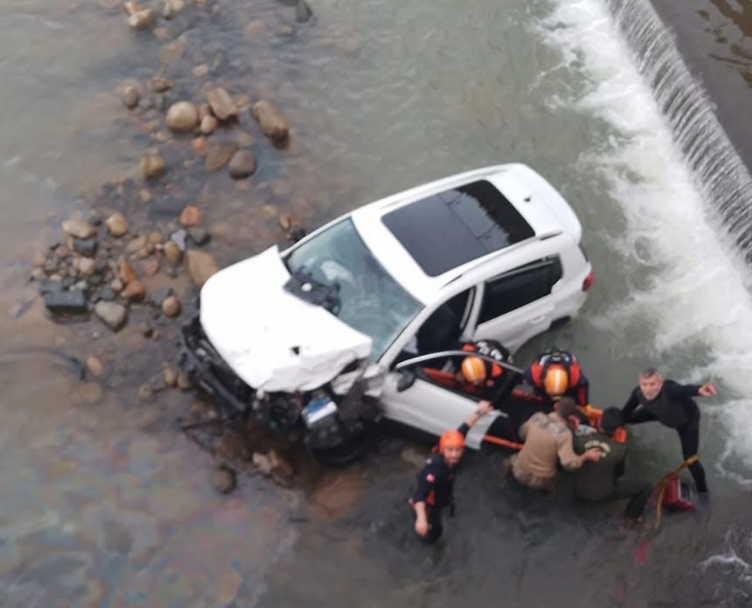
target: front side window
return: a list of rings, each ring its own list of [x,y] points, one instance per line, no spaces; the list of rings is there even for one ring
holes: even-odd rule
[[[318,282],[328,285],[336,285],[338,289],[338,305],[334,311],[337,317],[354,329],[370,337],[373,342],[370,360],[377,361],[424,306],[409,294],[383,267],[366,246],[349,217],[335,224],[293,250],[284,261],[291,274],[304,273]]]
[[[537,261],[505,274],[487,283],[478,323],[480,324],[518,309],[550,294],[553,285],[561,279],[562,271],[560,259],[556,257]]]

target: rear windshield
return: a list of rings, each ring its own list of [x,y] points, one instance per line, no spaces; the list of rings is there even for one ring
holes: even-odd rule
[[[381,218],[384,224],[407,250],[426,275],[437,276],[456,267],[534,236],[534,231],[517,210],[492,183],[486,180],[481,180],[419,200],[386,214]]]

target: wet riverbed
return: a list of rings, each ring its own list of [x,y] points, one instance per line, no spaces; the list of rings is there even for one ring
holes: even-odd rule
[[[413,605],[502,602],[514,606],[645,606],[745,605],[749,598],[750,540],[746,431],[751,421],[743,376],[750,355],[740,339],[750,315],[747,269],[740,265],[696,185],[602,2],[485,2],[459,7],[451,2],[311,1],[314,18],[303,24],[284,2],[206,2],[150,34],[130,32],[117,3],[67,0],[55,4],[10,1],[0,7],[0,76],[4,81],[0,177],[3,188],[2,309],[24,314],[2,317],[0,469],[0,575],[3,605],[50,605],[169,606],[188,603],[208,606]],[[702,454],[712,479],[713,509],[709,515],[668,517],[658,533],[624,534],[609,510],[575,510],[566,486],[551,503],[497,483],[498,455],[473,455],[461,473],[458,511],[444,545],[427,551],[413,540],[405,501],[416,467],[400,458],[405,440],[386,438],[366,463],[328,476],[303,466],[288,490],[244,473],[234,495],[218,497],[207,483],[212,458],[175,429],[174,419],[193,404],[192,392],[165,391],[144,402],[136,389],[175,354],[168,323],[162,340],[144,339],[135,320],[116,337],[98,323],[53,325],[25,281],[33,254],[59,238],[59,221],[71,214],[85,214],[91,201],[116,202],[100,185],[130,177],[137,186],[127,204],[153,223],[193,202],[203,209],[213,239],[210,248],[223,264],[284,240],[276,227],[278,213],[293,212],[311,226],[382,195],[456,171],[510,160],[527,161],[563,191],[581,217],[598,281],[582,316],[554,336],[558,343],[575,348],[592,378],[594,403],[620,405],[644,364],[660,364],[680,380],[700,380],[709,373],[723,393],[705,411]],[[158,73],[176,83],[169,100],[200,95],[204,83],[224,85],[235,95],[270,96],[284,109],[293,127],[290,147],[278,150],[266,142],[246,109],[238,125],[212,138],[250,137],[260,167],[248,183],[230,181],[224,173],[206,175],[190,150],[190,137],[164,137],[165,127],[147,111],[127,112],[116,89],[133,78],[144,84]],[[662,429],[636,431],[634,473],[655,478],[679,461],[678,441]],[[163,153],[171,168],[149,204],[138,208],[139,158],[152,145]],[[94,354],[107,363],[104,379],[80,378],[75,362]],[[680,32],[702,17],[695,6],[671,15]],[[730,108],[745,92],[717,87],[710,92]],[[522,361],[551,340],[546,335],[521,351]],[[179,276],[173,284],[188,301],[190,286]],[[196,66],[206,66],[206,76],[193,76]],[[718,3],[704,8],[716,20]]]

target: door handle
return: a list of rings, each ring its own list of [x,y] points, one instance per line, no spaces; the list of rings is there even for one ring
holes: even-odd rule
[[[532,326],[533,325],[539,324],[546,320],[546,315],[542,315],[540,316],[530,320],[529,322]]]

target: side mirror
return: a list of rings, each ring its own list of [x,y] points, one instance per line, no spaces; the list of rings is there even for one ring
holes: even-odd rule
[[[416,376],[414,372],[410,370],[402,370],[396,384],[397,391],[402,392],[406,390],[412,386],[416,380]]]

